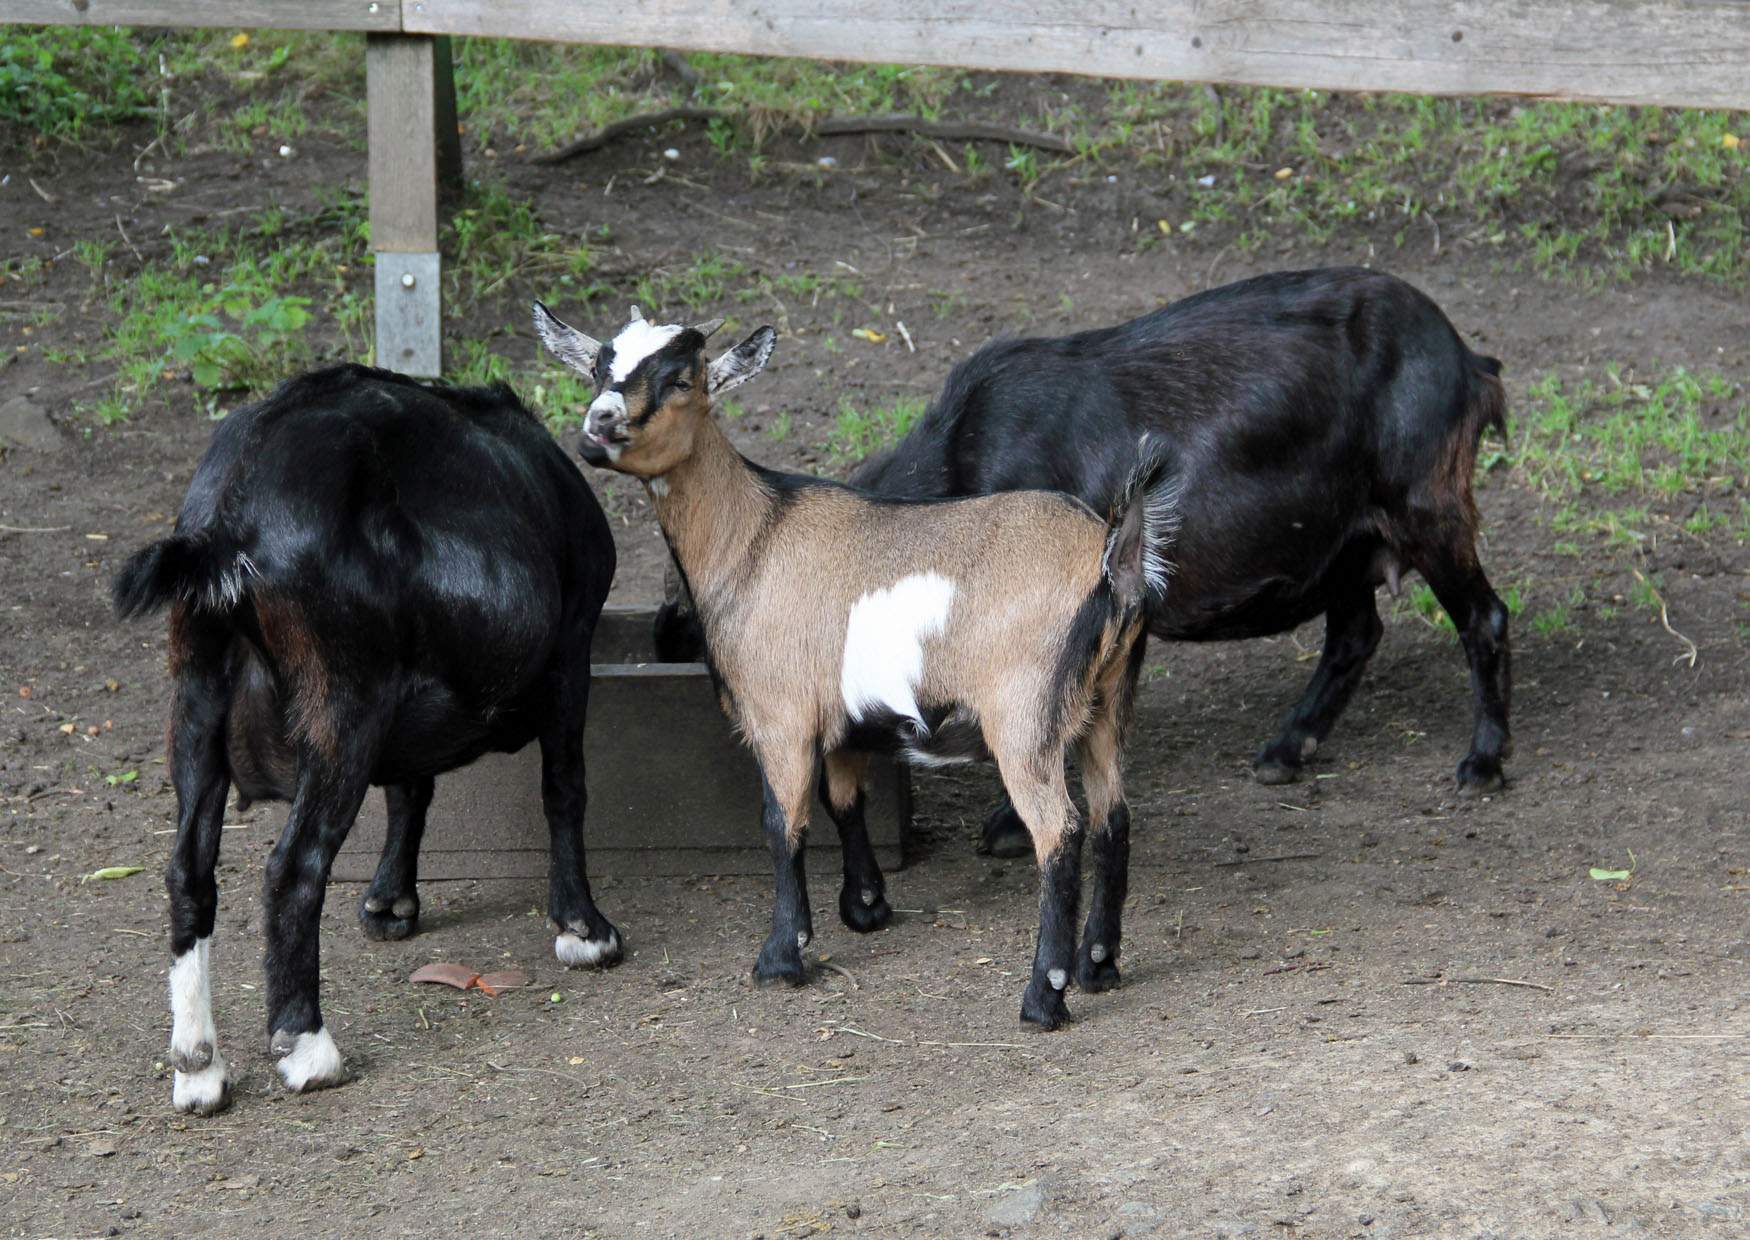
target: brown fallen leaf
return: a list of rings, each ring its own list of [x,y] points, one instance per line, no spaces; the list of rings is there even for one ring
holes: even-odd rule
[[[490,996],[495,996],[498,991],[524,987],[529,984],[529,977],[523,970],[513,968],[479,976],[473,984]]]
[[[475,971],[459,964],[440,962],[423,966],[412,973],[409,980],[415,983],[437,983],[451,986],[459,990],[467,990],[475,984],[480,975]]]

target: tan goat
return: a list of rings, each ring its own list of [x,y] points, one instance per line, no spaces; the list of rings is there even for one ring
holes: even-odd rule
[[[1174,514],[1172,481],[1164,460],[1149,451],[1109,523],[1062,494],[1019,492],[942,502],[893,502],[824,480],[768,470],[740,456],[712,416],[713,398],[763,369],[776,339],[768,326],[708,364],[705,341],[715,327],[654,326],[638,314],[606,345],[566,325],[536,302],[535,326],[550,350],[596,385],[580,450],[586,461],[641,478],[696,605],[724,709],[755,752],[764,780],[764,824],[778,880],[772,930],[753,969],[757,979],[801,982],[812,928],[802,860],[811,785],[824,758],[821,794],[841,834],[846,862],[840,916],[855,931],[877,930],[892,917],[862,819],[868,753],[887,748],[925,764],[992,757],[1032,837],[1043,880],[1039,941],[1021,1016],[1051,1029],[1068,1019],[1062,993],[1071,975],[1088,991],[1115,985],[1130,828],[1119,762],[1142,645],[1145,595],[1164,591]],[[1094,894],[1079,956],[1074,937],[1083,829],[1066,787],[1065,756],[1076,746],[1096,841]]]

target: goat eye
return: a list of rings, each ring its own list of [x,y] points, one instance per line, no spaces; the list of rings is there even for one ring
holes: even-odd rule
[[[691,390],[692,386],[691,382],[685,379],[676,379],[673,386],[680,391],[686,391]]]

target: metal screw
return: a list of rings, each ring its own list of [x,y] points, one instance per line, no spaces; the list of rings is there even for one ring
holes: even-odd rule
[[[373,15],[378,13],[380,9],[380,5],[375,2],[368,4],[368,12]]]
[[[401,283],[404,288],[411,289],[415,286],[416,282],[415,276],[411,272],[405,273],[401,276]]]

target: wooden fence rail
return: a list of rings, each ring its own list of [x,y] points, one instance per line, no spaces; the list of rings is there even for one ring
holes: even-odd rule
[[[1077,0],[889,0],[879,6],[844,0],[654,0],[618,5],[572,0],[0,0],[0,22],[366,31],[379,363],[414,374],[437,374],[441,328],[437,199],[441,179],[457,158],[447,36],[465,35],[987,69],[1327,89],[1460,95],[1497,94],[1586,101],[1750,110],[1750,0]]]

